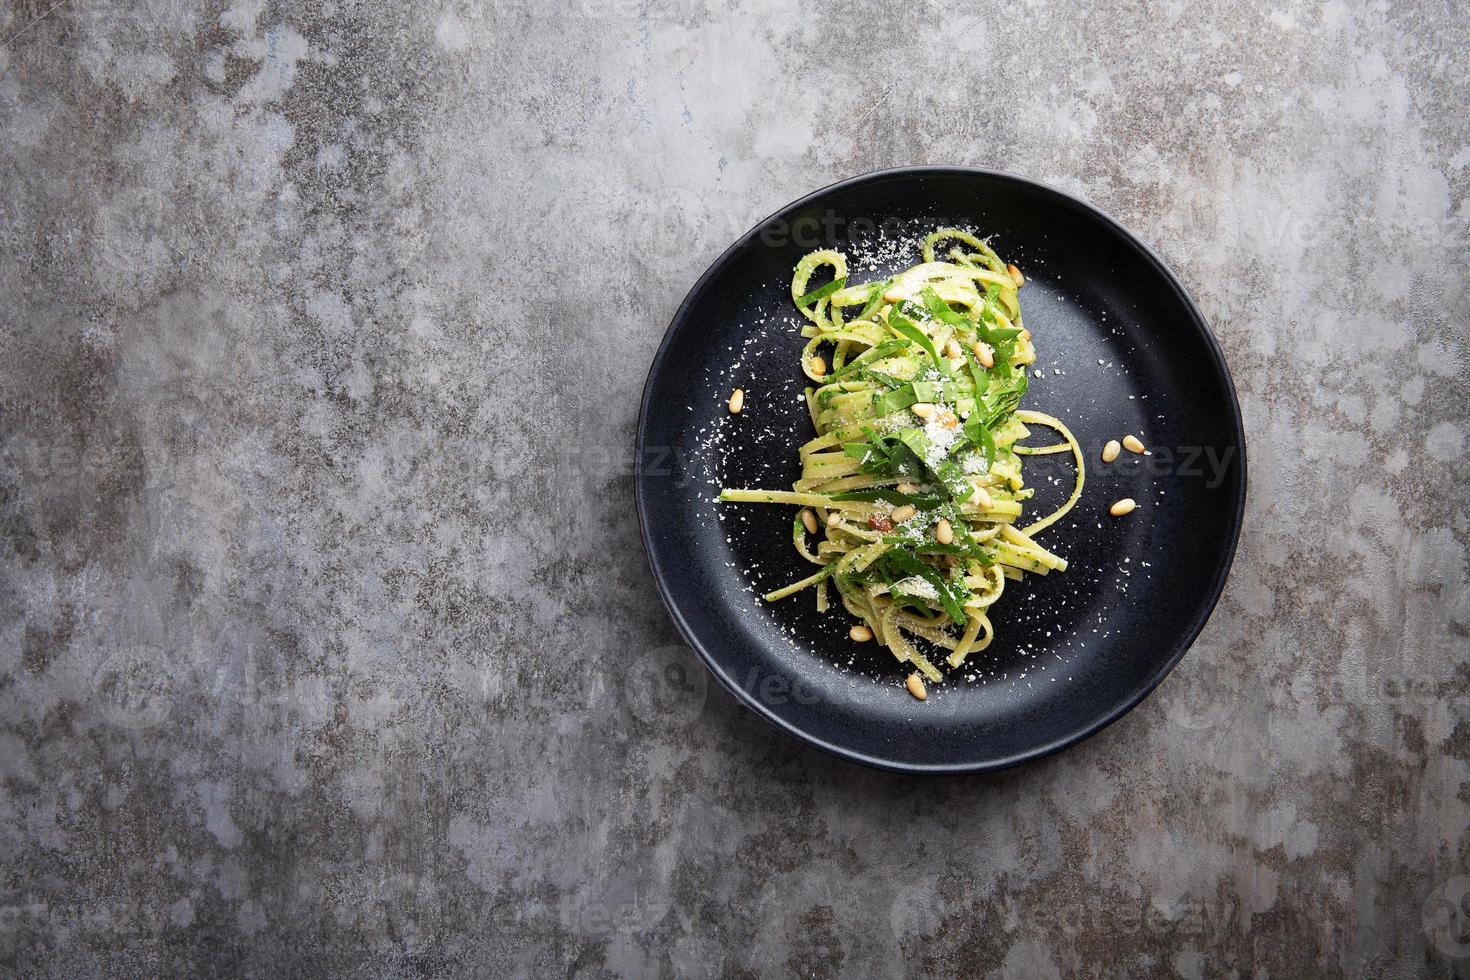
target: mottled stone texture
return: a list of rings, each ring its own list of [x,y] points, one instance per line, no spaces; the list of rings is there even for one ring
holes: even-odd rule
[[[175,0],[9,0],[0,19],[0,489],[0,967],[24,975],[245,974],[687,976],[1470,976],[1470,643],[1466,254],[1470,219],[1470,13],[1461,3],[908,3],[627,0],[194,4]],[[704,678],[660,606],[641,552],[628,478],[637,396],[665,323],[695,277],[740,230],[797,195],[858,171],[922,161],[1001,166],[1094,200],[1158,248],[1198,298],[1230,358],[1251,437],[1249,518],[1226,596],[1194,652],[1143,707],[1063,756],[990,778],[915,782],[842,765],[775,734]]]

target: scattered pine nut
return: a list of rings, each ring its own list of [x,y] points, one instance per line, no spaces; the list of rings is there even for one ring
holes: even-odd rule
[[[970,499],[982,510],[989,510],[993,505],[993,501],[988,492],[982,487],[976,487]]]
[[[816,518],[814,512],[808,508],[803,508],[800,512],[800,519],[808,534],[815,534],[818,529]]]
[[[862,625],[858,625],[851,628],[849,632],[850,639],[856,642],[868,642],[872,640],[874,635],[872,631],[869,627]]]
[[[828,513],[826,520],[826,525],[829,529],[834,527],[843,519],[840,511],[835,510]]]
[[[1138,438],[1131,434],[1124,436],[1122,442],[1122,446],[1135,454],[1142,454],[1145,450],[1145,446]]]
[[[913,517],[917,512],[917,508],[913,505],[903,505],[895,507],[891,513],[891,520],[896,523],[901,523]]]
[[[1007,264],[1007,271],[1014,283],[1018,289],[1025,284],[1025,279],[1018,267],[1013,264]]]
[[[961,348],[954,338],[951,338],[945,342],[944,353],[947,358],[955,359],[962,356]]]
[[[927,699],[927,692],[920,673],[915,672],[908,676],[906,683],[906,687],[909,693],[918,700],[923,701]]]
[[[931,418],[935,415],[936,407],[934,404],[925,402],[917,402],[910,407],[913,414],[920,418],[927,419]]]
[[[815,376],[820,377],[825,375],[827,371],[827,366],[825,360],[820,356],[813,356],[810,367],[811,373]]]
[[[1117,517],[1125,516],[1133,511],[1137,506],[1136,501],[1132,498],[1124,498],[1114,503],[1110,508],[1109,512],[1112,516]]]
[[[1018,336],[1024,342],[1030,342],[1032,335],[1029,329],[1023,328]]]
[[[745,399],[745,394],[742,388],[735,388],[728,399],[728,409],[730,413],[737,414],[742,410]]]
[[[948,545],[952,543],[954,538],[953,530],[949,521],[942,517],[938,522],[935,528],[935,538],[938,543],[944,545]]]
[[[1104,463],[1110,463],[1117,459],[1120,453],[1121,449],[1120,443],[1116,440],[1110,440],[1105,445],[1101,454],[1101,458]]]
[[[907,494],[913,494],[917,492],[918,486],[912,483],[901,483],[896,486],[896,490],[900,493]]]
[[[989,344],[982,341],[977,341],[973,347],[975,355],[980,364],[987,369],[994,368],[994,363],[993,351]]]

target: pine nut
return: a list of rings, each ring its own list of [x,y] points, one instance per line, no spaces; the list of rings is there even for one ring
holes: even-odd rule
[[[927,699],[927,693],[921,675],[916,672],[908,676],[906,683],[906,687],[909,693],[918,700],[923,701]]]
[[[1120,443],[1116,440],[1110,440],[1105,445],[1101,454],[1101,458],[1104,463],[1110,463],[1117,459],[1120,453],[1121,449]]]
[[[1135,500],[1131,498],[1124,498],[1114,503],[1110,508],[1109,512],[1112,516],[1117,517],[1125,516],[1133,511],[1137,505]]]
[[[745,399],[745,392],[741,389],[735,388],[728,399],[728,409],[730,413],[737,414],[742,410]]]
[[[1029,330],[1030,329],[1023,328],[1018,336],[1024,342],[1029,342],[1033,336]]]
[[[912,483],[901,483],[896,486],[896,490],[900,493],[907,494],[913,494],[917,492],[918,486]]]
[[[808,508],[803,508],[800,512],[800,519],[808,534],[815,534],[818,529],[817,523],[814,512]]]
[[[833,511],[829,512],[826,518],[826,526],[830,529],[835,527],[842,519],[841,511]]]
[[[977,359],[981,365],[987,369],[993,368],[994,364],[993,349],[986,343],[981,341],[974,344],[973,350]]]
[[[1013,264],[1007,264],[1007,271],[1015,285],[1018,289],[1025,284],[1025,279],[1018,267]]]
[[[993,501],[988,492],[982,487],[976,487],[970,499],[982,510],[989,510],[993,505]]]
[[[944,353],[947,358],[955,359],[962,356],[961,348],[954,338],[950,338],[945,344]]]
[[[820,356],[814,356],[811,361],[810,370],[813,375],[819,377],[824,376],[827,371],[827,366],[825,360]]]
[[[1145,450],[1144,444],[1136,437],[1131,434],[1124,436],[1122,443],[1123,447],[1136,454],[1142,454]]]
[[[913,505],[902,505],[893,509],[891,516],[892,521],[896,523],[901,523],[910,519],[917,513],[917,508]]]
[[[917,416],[924,419],[928,419],[933,417],[937,408],[933,403],[919,402],[911,405],[911,411]]]
[[[953,542],[954,536],[952,527],[950,523],[947,519],[941,518],[938,522],[935,528],[935,539],[939,544],[948,545]]]
[[[868,642],[872,640],[874,635],[871,629],[863,625],[858,625],[851,628],[849,632],[850,639],[856,642]]]

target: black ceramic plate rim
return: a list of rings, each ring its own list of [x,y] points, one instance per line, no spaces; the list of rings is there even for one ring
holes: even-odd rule
[[[901,763],[828,742],[786,721],[724,672],[672,598],[651,539],[641,476],[635,467],[634,494],[640,532],[659,595],[681,636],[696,652],[705,666],[731,694],[765,721],[804,744],[851,762],[894,773],[928,775],[955,775],[1002,770],[1052,755],[1095,735],[1131,711],[1156,689],[1192,646],[1217,605],[1233,564],[1243,520],[1249,474],[1243,419],[1236,389],[1222,350],[1195,301],[1160,257],[1107,212],[1069,193],[1036,180],[1003,171],[973,166],[899,166],[869,172],[829,184],[788,204],[767,216],[732,243],[701,275],[674,314],[650,366],[641,399],[634,447],[635,459],[642,459],[652,388],[673,337],[704,290],[729,259],[775,221],[834,192],[868,182],[935,177],[967,177],[1026,187],[1055,197],[1070,206],[1088,213],[1138,249],[1191,313],[1190,324],[1208,352],[1227,392],[1240,463],[1241,479],[1230,521],[1229,546],[1219,571],[1186,636],[1159,667],[1131,696],[1107,713],[1068,736],[1004,758],[953,764]]]

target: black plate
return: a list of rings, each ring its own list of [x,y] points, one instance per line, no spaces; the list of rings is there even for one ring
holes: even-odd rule
[[[1198,308],[1158,257],[1106,214],[1062,192],[1013,175],[969,167],[886,170],[837,183],[787,206],[734,243],[699,280],[678,310],[654,359],[646,384],[637,433],[636,504],[655,579],[676,625],[718,679],[758,714],[808,744],[856,762],[903,772],[952,773],[1002,768],[1055,752],[1093,734],[1128,711],[1162,680],[1197,636],[1222,592],[1241,526],[1246,486],[1242,419],[1226,363]],[[770,606],[757,594],[811,573],[789,543],[794,507],[716,503],[718,485],[788,489],[798,473],[797,445],[813,435],[801,396],[799,318],[788,295],[791,271],[800,256],[816,247],[881,251],[876,244],[943,224],[973,227],[1029,278],[1019,295],[1045,377],[1034,380],[1022,407],[1050,412],[1070,424],[1087,453],[1087,486],[1074,512],[1038,537],[1072,564],[1067,572],[1010,584],[992,613],[997,641],[919,703],[904,691],[905,670],[886,651],[846,639],[852,620],[840,607],[819,617],[809,592]],[[1046,514],[1070,490],[1067,456],[1028,459],[1027,484],[1040,488],[1027,516]],[[1110,466],[1098,459],[1104,442],[1139,432],[1154,456],[1124,455]],[[884,269],[852,271],[853,283],[920,261],[914,250],[894,254]],[[1107,516],[1110,503],[1136,497],[1140,508],[1122,520]],[[747,392],[745,412],[731,417],[725,402],[736,385]]]

